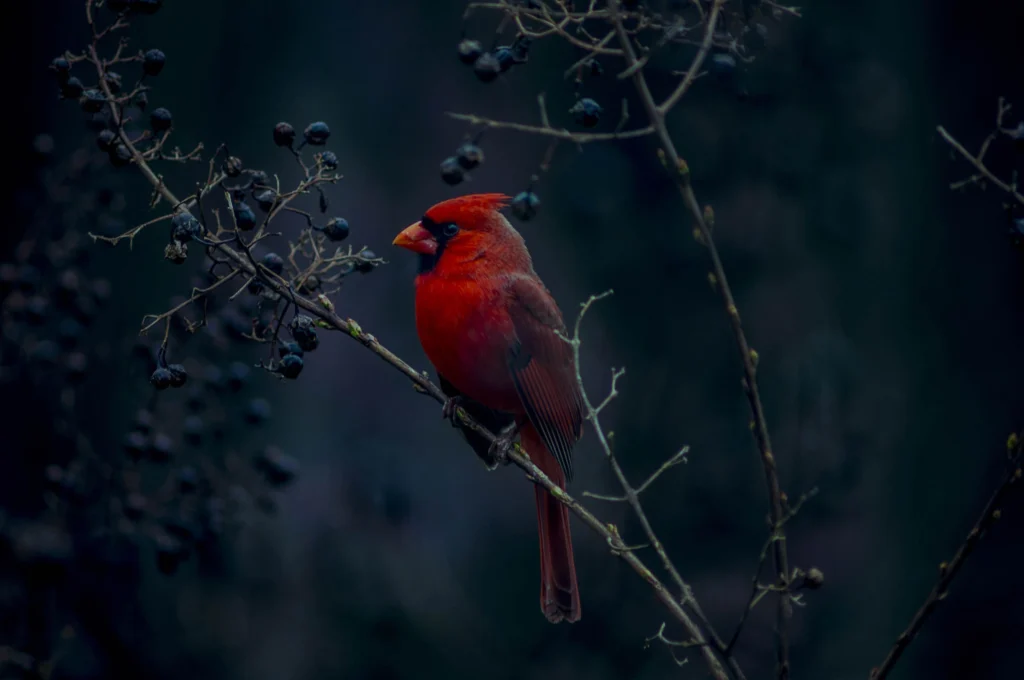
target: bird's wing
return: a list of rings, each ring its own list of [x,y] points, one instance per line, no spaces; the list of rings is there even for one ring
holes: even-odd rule
[[[508,364],[517,392],[531,422],[562,469],[567,481],[572,479],[571,449],[582,434],[583,406],[577,380],[572,348],[558,333],[565,335],[566,329],[560,311],[550,294],[537,279],[526,276],[511,277],[508,284],[509,302],[508,309],[517,336],[508,351]]]
[[[514,417],[510,414],[492,409],[464,395],[442,375],[438,373],[439,384],[443,392],[450,398],[458,397],[460,406],[478,423],[492,432],[497,433],[514,421]],[[460,430],[477,455],[491,468],[495,463],[490,449],[491,445],[490,441],[475,431],[460,426]]]

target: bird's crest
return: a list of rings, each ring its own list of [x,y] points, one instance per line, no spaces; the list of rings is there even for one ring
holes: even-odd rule
[[[485,194],[472,194],[449,199],[436,204],[426,212],[426,217],[438,224],[461,221],[468,217],[488,215],[509,205],[510,197],[500,193],[487,193]]]

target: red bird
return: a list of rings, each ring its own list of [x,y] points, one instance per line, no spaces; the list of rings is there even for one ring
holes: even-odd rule
[[[480,194],[461,197],[438,203],[396,237],[393,243],[419,254],[420,266],[416,282],[416,325],[421,344],[438,373],[441,386],[450,399],[443,412],[450,416],[456,403],[494,432],[518,428],[523,446],[537,466],[562,489],[572,476],[571,450],[582,433],[583,409],[571,346],[557,335],[566,331],[560,309],[535,272],[523,238],[498,211],[509,203],[504,194]],[[538,484],[535,488],[540,546],[541,580],[540,605],[550,622],[579,621],[581,612],[570,534],[568,509]],[[475,452],[487,461],[495,462],[495,447],[475,433],[464,431]]]

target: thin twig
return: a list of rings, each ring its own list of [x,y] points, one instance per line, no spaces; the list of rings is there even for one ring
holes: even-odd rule
[[[871,671],[870,680],[884,680],[940,602],[946,598],[950,585],[983,536],[1001,517],[1001,507],[1009,492],[1020,482],[1022,475],[1021,463],[1024,456],[1024,430],[1018,435],[1012,435],[1008,443],[1009,465],[999,485],[995,490],[978,518],[951,560],[940,564],[938,580],[906,628],[899,636],[882,663]]]

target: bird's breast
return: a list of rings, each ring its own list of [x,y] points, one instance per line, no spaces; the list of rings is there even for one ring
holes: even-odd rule
[[[418,283],[416,298],[416,319],[418,335],[425,352],[439,373],[465,395],[494,409],[515,412],[521,408],[507,364],[508,352],[516,338],[501,289],[466,278],[458,281],[430,280]]]

